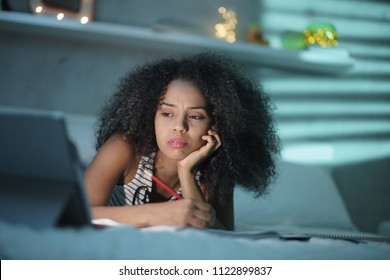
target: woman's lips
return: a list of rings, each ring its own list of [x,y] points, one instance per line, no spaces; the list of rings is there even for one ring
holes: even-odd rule
[[[184,140],[180,138],[173,138],[168,140],[168,145],[173,148],[184,148],[188,143]]]

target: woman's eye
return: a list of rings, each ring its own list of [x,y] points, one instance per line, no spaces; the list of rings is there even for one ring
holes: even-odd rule
[[[171,117],[173,114],[169,112],[163,112],[160,114],[164,117]]]
[[[190,115],[189,118],[197,120],[202,120],[205,118],[202,116],[194,115]]]

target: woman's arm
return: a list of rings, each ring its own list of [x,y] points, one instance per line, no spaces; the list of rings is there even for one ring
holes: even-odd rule
[[[207,222],[206,226],[216,228],[234,230],[233,202],[233,195],[228,193],[224,199],[225,204],[221,205],[215,201],[210,201],[205,195],[206,191],[201,189],[197,184],[193,172],[196,166],[200,164],[205,159],[217,150],[222,144],[221,140],[217,132],[209,129],[208,135],[202,137],[206,142],[206,144],[198,150],[194,152],[178,163],[178,173],[184,198],[188,198],[198,200],[206,203],[212,207],[206,210],[208,213]]]
[[[177,163],[178,173],[179,178],[184,198],[191,198],[206,201],[203,193],[195,181],[194,172],[197,166],[208,157],[218,149],[222,144],[221,140],[217,132],[211,129],[210,128],[207,135],[202,136],[202,139],[206,142],[204,146],[188,155],[187,157]]]
[[[188,199],[181,200],[156,203],[152,203],[130,206],[117,206],[113,207],[105,206],[92,206],[92,213],[94,218],[108,218],[123,224],[127,224],[139,228],[162,225],[168,226],[204,228],[207,217],[207,211],[199,209],[206,209],[210,206],[204,202]]]
[[[128,224],[137,227],[143,227],[159,225],[169,225],[182,227],[187,226],[191,226],[200,228],[204,226],[204,221],[208,219],[207,212],[209,205],[204,202],[196,200],[188,199],[158,203],[149,203],[144,205],[108,207],[107,204],[116,185],[119,181],[127,182],[131,181],[135,176],[140,159],[136,154],[131,144],[127,142],[120,135],[115,135],[106,142],[101,148],[87,169],[84,175],[93,218],[106,218],[114,220],[120,223]]]
[[[123,181],[132,176],[134,177],[139,160],[131,144],[126,141],[121,135],[114,135],[104,143],[84,173],[84,178],[91,207],[92,215],[94,219],[103,218],[108,218],[116,221],[122,223],[130,224],[136,226],[145,226],[146,221],[144,215],[137,215],[137,211],[142,209],[130,209],[126,206],[116,207],[108,207],[107,204],[117,183]]]
[[[84,179],[86,184],[88,197],[92,206],[105,206],[110,198],[113,191],[118,182],[125,180],[129,177],[134,177],[138,166],[139,158],[136,154],[131,144],[130,144],[120,135],[115,135],[106,141],[90,164],[87,168],[84,174]]]
[[[227,193],[223,199],[224,203],[222,206],[217,200],[217,198],[211,200],[207,197],[207,193],[205,189],[206,196],[204,195],[197,183],[194,175],[188,172],[184,176],[184,172],[179,176],[180,180],[184,198],[189,198],[204,203],[203,211],[207,211],[204,215],[205,226],[213,228],[220,229],[234,230],[234,209],[233,192]]]

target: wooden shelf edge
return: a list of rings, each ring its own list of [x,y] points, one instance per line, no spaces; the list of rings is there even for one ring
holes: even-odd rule
[[[0,30],[23,33],[35,34],[102,43],[140,47],[155,50],[173,50],[177,52],[195,53],[207,50],[226,54],[236,61],[262,67],[267,67],[292,71],[296,70],[300,71],[333,74],[340,74],[347,73],[353,68],[355,61],[348,53],[341,55],[331,51],[321,50],[323,51],[304,50],[300,51],[280,49],[275,49],[265,46],[252,44],[244,42],[228,43],[224,41],[212,38],[176,32],[158,31],[149,28],[99,22],[92,22],[84,25],[74,20],[67,20],[59,21],[52,17],[12,12],[0,12]]]

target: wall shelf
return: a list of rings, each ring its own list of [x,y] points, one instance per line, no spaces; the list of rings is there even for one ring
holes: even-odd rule
[[[280,49],[274,49],[269,47],[242,42],[238,42],[231,44],[221,40],[195,35],[165,31],[157,31],[149,28],[99,22],[93,22],[84,25],[74,20],[65,20],[59,21],[52,17],[13,12],[0,12],[0,32],[15,32],[28,34],[41,35],[101,43],[123,45],[155,50],[165,50],[179,52],[194,53],[207,50],[223,53],[242,63],[291,71],[303,71],[311,73],[321,73],[337,75],[347,73],[353,68],[355,61],[348,53],[329,50],[304,50],[300,51]]]

